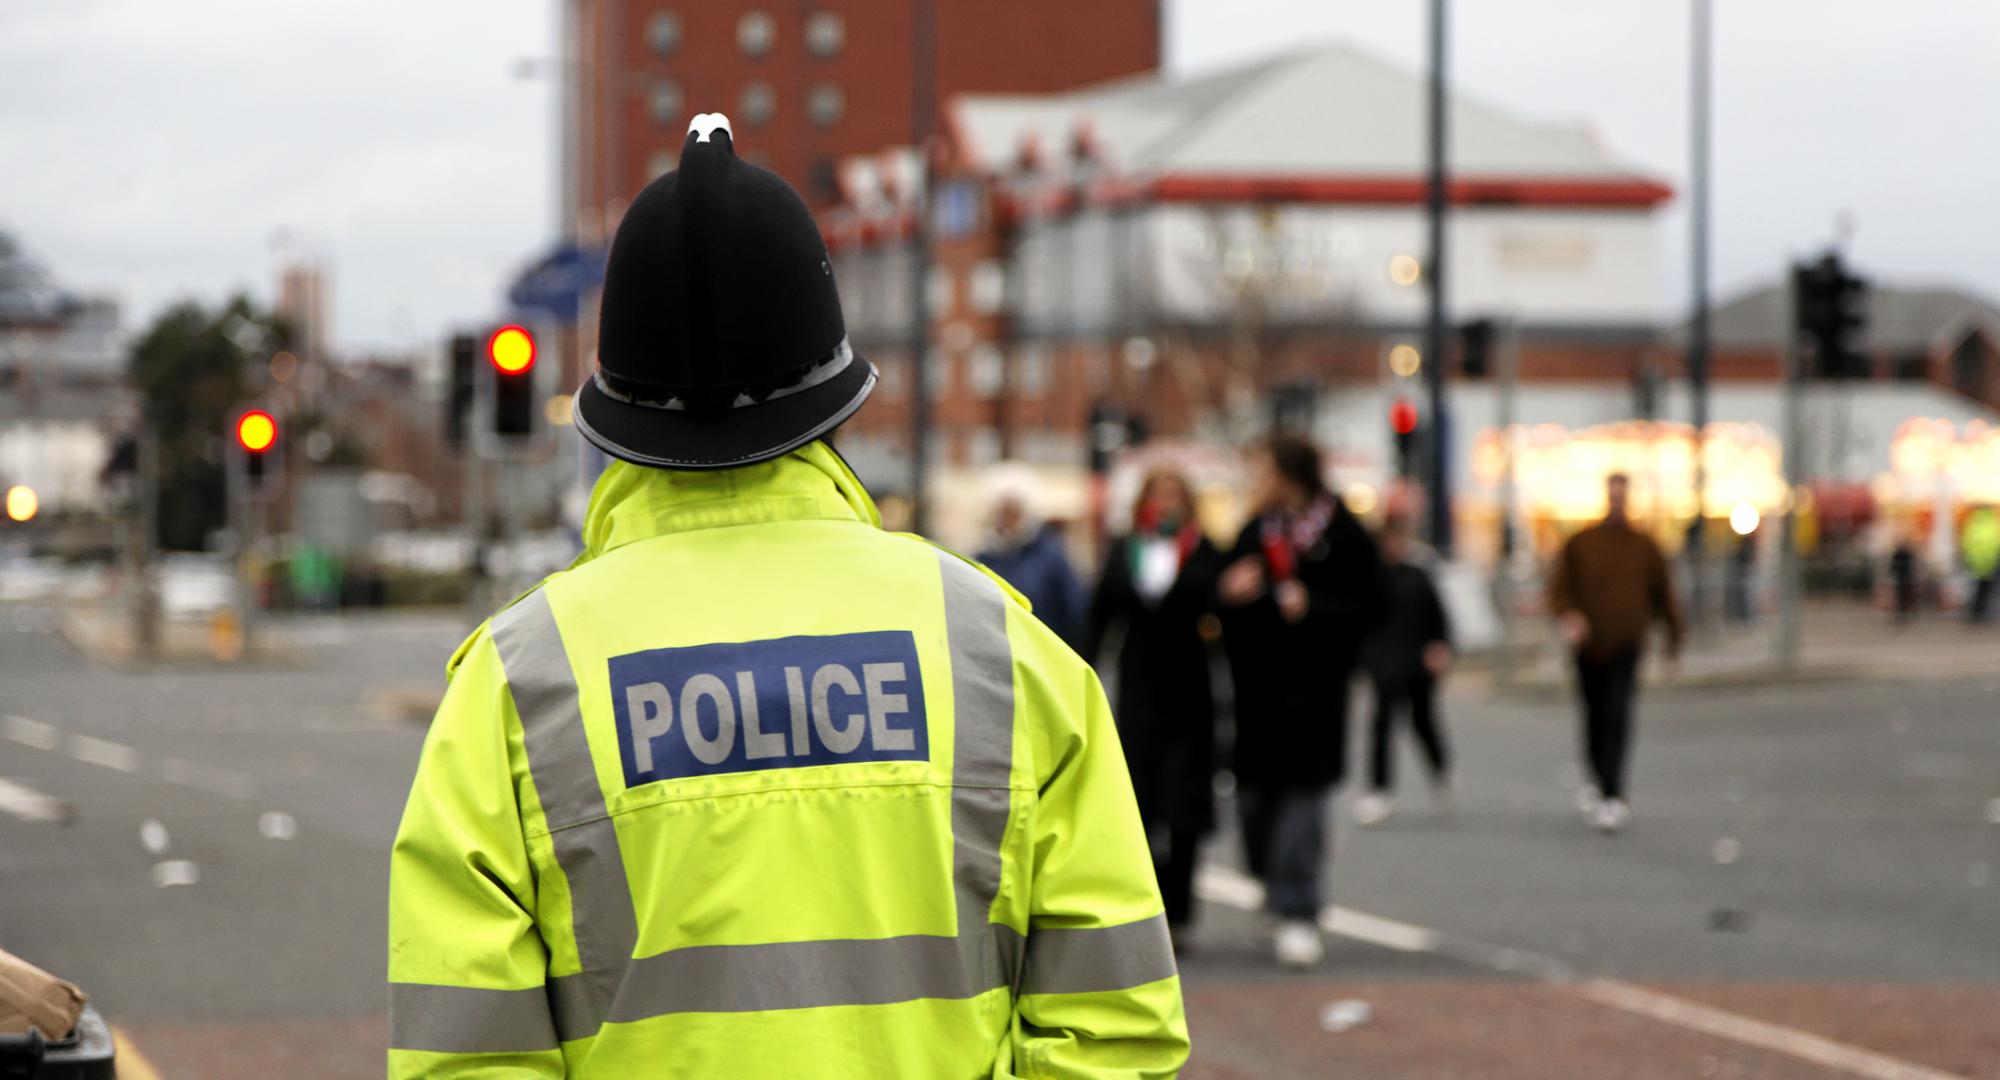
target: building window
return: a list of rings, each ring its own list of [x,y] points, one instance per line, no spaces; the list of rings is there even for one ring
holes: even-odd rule
[[[763,57],[770,52],[775,40],[775,23],[769,14],[760,10],[754,10],[742,16],[738,24],[737,35],[739,47],[745,55],[754,58]]]
[[[653,120],[660,125],[670,127],[677,125],[682,118],[684,107],[684,98],[679,84],[671,80],[662,80],[653,85],[650,95],[650,110]]]
[[[991,428],[979,428],[969,434],[967,444],[967,464],[975,466],[990,466],[1000,461],[1000,441],[998,432]]]
[[[982,398],[992,398],[999,395],[1004,388],[1005,374],[1003,355],[998,348],[989,343],[980,343],[972,348],[968,356],[969,378],[972,392]]]
[[[753,124],[763,124],[771,119],[775,110],[775,93],[768,84],[761,82],[754,82],[746,86],[742,94],[740,106],[746,120]]]
[[[1017,384],[1023,395],[1039,397],[1047,394],[1051,381],[1051,359],[1048,347],[1037,345],[1019,347],[1016,353]]]
[[[953,274],[950,268],[942,265],[933,265],[929,270],[926,282],[926,302],[934,318],[947,312],[952,308],[954,300]]]
[[[673,170],[677,167],[677,153],[670,149],[664,149],[652,154],[647,160],[648,179],[655,178]]]
[[[844,22],[839,14],[828,11],[815,12],[808,18],[805,28],[805,38],[808,50],[814,56],[820,58],[831,58],[839,53],[844,43]]]
[[[838,84],[822,83],[814,86],[809,91],[806,104],[808,117],[815,126],[823,128],[831,127],[840,120],[844,112],[844,93]]]
[[[682,26],[680,18],[676,13],[663,11],[655,14],[647,23],[646,36],[649,47],[656,57],[665,58],[672,56],[677,50],[682,40]]]
[[[980,224],[980,195],[978,187],[971,182],[955,181],[941,186],[938,190],[933,213],[933,224],[938,233],[945,237],[960,237],[973,232]]]
[[[977,313],[987,315],[998,313],[1004,305],[1007,273],[1003,265],[996,260],[989,259],[976,264],[972,269],[969,279],[970,304]]]

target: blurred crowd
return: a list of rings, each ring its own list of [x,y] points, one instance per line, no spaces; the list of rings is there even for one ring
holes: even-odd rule
[[[1039,519],[1034,485],[1008,472],[992,488],[981,560],[1026,596],[1041,619],[1104,672],[1177,947],[1185,948],[1196,911],[1194,887],[1201,843],[1216,828],[1218,794],[1231,800],[1244,862],[1264,887],[1275,959],[1287,967],[1311,967],[1325,954],[1318,921],[1325,902],[1332,799],[1348,775],[1350,689],[1359,680],[1370,687],[1365,777],[1349,808],[1357,825],[1375,826],[1393,814],[1397,732],[1407,726],[1427,767],[1432,805],[1443,814],[1453,809],[1450,748],[1438,693],[1454,659],[1452,622],[1437,581],[1438,557],[1419,541],[1411,511],[1390,505],[1372,529],[1327,486],[1321,452],[1309,440],[1279,434],[1244,451],[1241,526],[1221,545],[1204,527],[1192,478],[1177,466],[1156,466],[1144,473],[1122,530],[1106,539],[1089,582],[1073,568],[1059,525]],[[1664,554],[1649,534],[1626,519],[1626,478],[1607,481],[1605,520],[1570,537],[1550,571],[1548,606],[1577,667],[1587,776],[1578,800],[1587,822],[1616,833],[1629,818],[1623,776],[1640,655],[1653,622],[1665,623],[1668,654],[1678,653],[1683,625]]]

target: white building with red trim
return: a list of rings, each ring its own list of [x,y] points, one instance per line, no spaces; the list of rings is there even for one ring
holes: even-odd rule
[[[1326,44],[1199,76],[1147,75],[1056,94],[956,96],[932,152],[929,306],[939,502],[971,497],[954,473],[1009,458],[1042,465],[1079,510],[1092,416],[1134,416],[1151,435],[1235,442],[1263,430],[1277,413],[1305,426],[1330,448],[1338,481],[1362,495],[1382,492],[1396,470],[1388,404],[1399,397],[1421,403],[1421,326],[1425,313],[1425,82],[1420,74],[1345,45]],[[1686,415],[1660,232],[1669,184],[1613,150],[1583,121],[1535,119],[1462,93],[1450,100],[1446,289],[1450,321],[1499,320],[1520,377],[1510,416],[1546,452],[1557,431],[1579,432],[1577,458],[1615,448],[1622,462],[1687,456],[1685,439],[1634,436],[1616,425],[1633,417]],[[842,163],[842,204],[823,217],[855,345],[883,369],[886,386],[841,436],[841,447],[869,482],[891,492],[905,485],[915,152],[906,146]],[[1447,436],[1459,517],[1491,540],[1501,512],[1492,455],[1509,410],[1494,381],[1500,359],[1467,371],[1456,334],[1448,354],[1451,420]],[[1776,364],[1741,351],[1720,317],[1715,420],[1737,423],[1714,446],[1766,446],[1776,435]],[[1994,403],[1949,386],[1904,383],[1850,413],[1880,420],[1857,437],[1878,450],[1840,471],[1852,482],[1879,475],[1908,410],[1969,422]],[[1598,486],[1543,451],[1537,469],[1567,490],[1545,493],[1547,514],[1520,524],[1545,539],[1590,512],[1571,488]],[[1772,501],[1775,476],[1760,468],[1717,497]],[[1692,512],[1692,496],[1662,478],[1656,499],[1670,517]],[[1670,463],[1642,474],[1679,477],[1688,470]]]

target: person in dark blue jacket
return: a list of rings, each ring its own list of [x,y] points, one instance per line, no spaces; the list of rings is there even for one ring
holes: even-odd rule
[[[988,538],[977,559],[1019,591],[1031,603],[1034,615],[1074,649],[1082,644],[1086,609],[1085,590],[1066,555],[1060,528],[1041,520],[1034,505],[1034,491],[1024,482],[1004,485],[995,497]]]

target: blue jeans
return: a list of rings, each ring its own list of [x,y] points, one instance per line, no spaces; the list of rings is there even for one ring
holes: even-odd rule
[[[1264,787],[1248,784],[1238,787],[1236,798],[1249,870],[1266,885],[1266,906],[1283,919],[1316,921],[1321,906],[1320,869],[1328,843],[1325,822],[1329,787]]]

